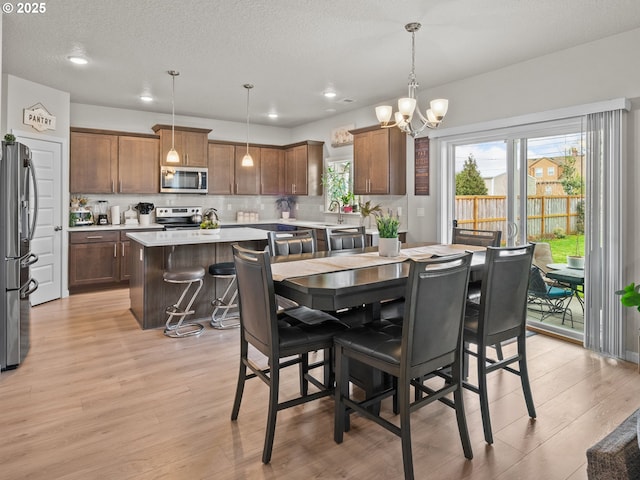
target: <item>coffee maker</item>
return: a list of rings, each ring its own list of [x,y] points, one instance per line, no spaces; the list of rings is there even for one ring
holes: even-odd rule
[[[97,222],[98,225],[108,225],[108,218],[107,214],[108,210],[108,202],[103,200],[96,202]]]

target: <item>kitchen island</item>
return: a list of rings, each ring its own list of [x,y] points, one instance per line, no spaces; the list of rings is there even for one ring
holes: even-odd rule
[[[127,237],[131,240],[130,308],[136,319],[143,329],[164,327],[167,317],[164,309],[178,300],[184,286],[163,282],[163,272],[167,270],[170,261],[173,268],[201,266],[206,270],[203,286],[193,306],[195,313],[189,320],[209,321],[212,310],[211,301],[222,295],[227,282],[223,280],[217,281],[207,273],[210,264],[233,261],[231,244],[236,243],[247,248],[262,250],[267,244],[267,232],[257,228],[223,228],[218,235],[205,234],[200,230],[178,230],[153,232],[127,233]]]

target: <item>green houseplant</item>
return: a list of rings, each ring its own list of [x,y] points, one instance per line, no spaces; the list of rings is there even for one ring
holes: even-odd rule
[[[399,255],[400,249],[400,244],[398,237],[399,218],[389,213],[381,214],[376,212],[376,222],[379,235],[378,246],[378,251],[380,256],[394,257]]]
[[[372,215],[377,213],[381,213],[382,210],[380,204],[372,205],[370,200],[368,200],[364,203],[360,203],[359,205],[361,217],[361,224],[364,225],[365,220]]]
[[[322,176],[321,180],[326,192],[330,211],[334,211],[336,208],[340,210],[341,205],[344,205],[343,198],[350,193],[349,184],[349,179],[350,163],[347,162],[343,163],[336,163],[327,166],[325,172]]]
[[[220,232],[220,225],[218,220],[206,219],[200,223],[200,228],[202,233],[211,235],[216,234]]]
[[[640,285],[636,286],[634,282],[633,282],[626,286],[621,290],[617,291],[614,293],[621,296],[620,301],[623,306],[628,307],[634,307],[640,312]]]
[[[4,135],[4,140],[7,144],[11,144],[15,143],[16,139],[15,135],[11,134],[12,133],[8,133]]]

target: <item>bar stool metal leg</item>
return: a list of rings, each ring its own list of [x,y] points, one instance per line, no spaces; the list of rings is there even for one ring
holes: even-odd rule
[[[196,322],[185,322],[186,317],[195,313],[192,306],[203,285],[204,269],[201,268],[197,269],[186,269],[174,271],[168,271],[164,273],[163,278],[167,283],[182,284],[187,284],[180,297],[176,303],[166,308],[167,318],[164,333],[167,336],[175,338],[198,335],[202,333],[204,326]],[[181,307],[189,290],[194,283],[198,283],[186,307]],[[174,322],[174,317],[178,317],[177,322]]]
[[[235,273],[235,268],[232,262],[214,264],[209,266],[209,272],[215,279],[227,279],[229,282],[222,296],[215,299],[211,302],[214,309],[211,315],[211,326],[217,329],[226,329],[239,327],[240,323],[238,306],[236,302],[237,296],[237,285]]]

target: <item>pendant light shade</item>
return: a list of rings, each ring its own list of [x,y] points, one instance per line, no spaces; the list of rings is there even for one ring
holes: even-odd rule
[[[241,162],[242,167],[254,167],[254,162],[249,152],[249,116],[250,94],[250,90],[255,86],[252,84],[244,84],[243,86],[247,91],[247,105],[246,118],[247,126],[246,149],[246,153]]]
[[[180,163],[180,157],[178,153],[175,149],[175,137],[174,133],[175,123],[175,77],[179,75],[179,71],[171,70],[167,73],[172,76],[172,146],[167,155],[166,159],[166,163]]]

